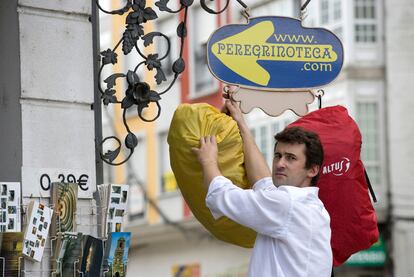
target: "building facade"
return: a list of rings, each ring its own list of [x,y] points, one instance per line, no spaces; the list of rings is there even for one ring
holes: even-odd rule
[[[414,74],[409,62],[414,60],[414,54],[410,50],[414,44],[414,25],[409,19],[414,15],[414,4],[408,0],[354,0],[350,1],[330,0],[312,0],[308,6],[303,26],[327,28],[336,34],[343,42],[345,57],[342,71],[333,83],[324,87],[323,106],[344,105],[359,125],[363,138],[362,157],[378,200],[374,205],[377,214],[381,239],[372,249],[356,254],[344,265],[335,269],[335,276],[414,276],[414,267],[408,260],[414,244],[413,202],[414,196],[411,183],[412,162],[409,154],[414,152],[414,145],[410,139],[414,134],[409,122],[414,115],[409,106],[414,100],[410,92],[410,81]],[[225,12],[217,16],[209,14],[196,1],[190,8],[183,57],[186,62],[186,69],[174,86],[160,101],[162,108],[161,116],[153,123],[145,123],[136,119],[136,114],[132,114],[129,120],[134,121],[134,132],[139,140],[136,152],[126,166],[105,168],[106,183],[129,183],[131,187],[130,209],[128,216],[128,230],[133,233],[127,273],[146,276],[179,276],[176,272],[196,272],[194,276],[246,276],[250,250],[226,244],[212,238],[194,218],[179,191],[169,164],[167,137],[169,125],[175,108],[181,103],[207,102],[219,108],[222,104],[222,84],[213,78],[206,65],[206,44],[212,31],[225,24],[247,22],[241,13],[242,8],[236,1],[231,3]],[[246,116],[259,147],[270,166],[273,154],[273,135],[298,117],[288,111],[277,117],[269,117],[256,108]],[[161,31],[169,37],[171,42],[171,56],[162,63],[168,79],[172,77],[171,65],[178,56],[179,44],[176,34],[176,27],[183,15],[161,13],[157,10],[159,17],[153,25],[147,25],[148,30]],[[300,0],[276,0],[272,1],[244,1],[249,7],[249,16],[276,15],[299,18]],[[114,45],[122,34],[124,19],[104,17],[100,20],[111,30],[111,37],[103,31],[104,43]],[[123,135],[119,109],[106,113],[106,133]],[[128,56],[118,64],[118,69],[125,72],[136,63],[136,57]],[[212,1],[214,9],[220,9],[225,6],[225,1]],[[153,45],[158,52],[166,51],[165,44],[160,42]],[[152,76],[142,72],[142,77],[151,80]],[[309,108],[313,111],[318,106],[314,102]],[[179,5],[173,1],[172,7]]]

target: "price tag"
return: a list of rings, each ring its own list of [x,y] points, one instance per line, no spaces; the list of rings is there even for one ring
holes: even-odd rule
[[[91,198],[95,189],[94,181],[95,177],[87,170],[77,169],[66,169],[44,168],[36,168],[22,167],[22,193],[23,197],[50,197],[51,184],[54,182],[71,183],[78,183],[78,198]]]

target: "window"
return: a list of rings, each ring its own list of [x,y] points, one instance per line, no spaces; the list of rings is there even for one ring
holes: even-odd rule
[[[363,140],[361,152],[361,158],[363,161],[370,179],[373,184],[380,184],[380,160],[379,133],[379,127],[378,116],[379,118],[378,104],[375,102],[358,102],[357,105],[357,120],[362,136]]]
[[[146,189],[147,177],[147,147],[145,137],[143,133],[137,134],[136,135],[138,139],[138,144],[135,150],[130,159],[126,164],[126,174],[127,172],[126,184],[130,184],[130,190],[128,202],[128,208],[129,212],[128,214],[129,220],[136,220],[140,219],[145,218],[147,204],[145,198],[145,193],[143,189]]]
[[[138,144],[134,152],[127,163],[127,184],[131,181],[139,182],[146,185],[147,179],[147,146],[144,133],[136,134],[138,140]],[[124,154],[129,154],[129,150]]]
[[[321,0],[321,24],[327,24],[329,21],[329,4],[328,0]]]
[[[338,28],[334,28],[332,31],[337,37],[338,35],[338,37],[342,42],[343,38],[342,40],[343,35],[343,31],[342,27],[336,27]]]
[[[375,19],[375,5],[374,0],[355,0],[355,18],[358,19]]]
[[[277,122],[273,122],[271,126],[272,126],[271,129],[271,136],[273,137],[278,133],[281,131],[280,123],[276,121]]]
[[[196,65],[195,70],[195,89],[196,93],[199,92],[205,91],[214,86],[214,80],[210,72],[209,72],[207,64],[206,43],[200,43],[202,44],[198,44],[197,48],[194,53],[195,55],[195,61]]]
[[[192,34],[192,44],[194,56],[194,95],[199,95],[203,93],[203,92],[215,90],[215,81],[207,66],[207,53],[206,51],[207,41],[211,33],[215,30],[216,26],[216,17],[213,16],[205,11],[198,5],[193,11],[192,24],[191,28]]]
[[[268,135],[267,126],[264,126],[260,127],[260,135],[259,148],[263,154],[264,157],[266,161],[268,161],[271,155],[269,155],[268,147],[270,135]]]
[[[375,0],[355,0],[354,14],[355,20],[355,41],[361,43],[373,43],[377,41],[377,26],[376,17]]]
[[[255,129],[251,129],[252,136],[255,140],[256,141],[257,141],[256,136],[256,130]]]
[[[174,41],[171,36],[167,36],[170,43],[170,46],[168,55],[162,60],[161,61],[161,68],[163,71],[166,77],[173,75],[172,66],[173,66],[174,58],[179,58],[174,56],[174,50],[173,52],[174,46]],[[157,50],[158,58],[161,58],[165,56],[168,50],[168,44],[167,40],[163,37],[159,37],[158,39],[157,46]]]
[[[269,11],[273,15],[279,15],[286,16],[290,9],[289,8],[289,3],[285,1],[257,1],[257,4],[252,2],[251,6],[249,7],[251,8],[250,15],[253,17],[264,16],[269,15]],[[246,20],[244,16],[240,13],[239,21],[244,23]]]
[[[292,115],[284,119],[283,124],[284,122],[283,129],[291,123],[295,121],[297,118],[298,120],[298,116],[294,115]]]
[[[156,30],[162,33],[168,37],[170,44],[170,51],[168,55],[161,61],[162,69],[168,81],[161,84],[165,84],[169,83],[170,78],[167,77],[173,75],[172,66],[174,62],[179,56],[178,50],[179,46],[178,39],[176,33],[176,29],[171,26],[177,26],[178,22],[176,16],[167,16],[169,17],[159,19]],[[164,57],[167,52],[168,48],[168,43],[165,37],[157,37],[153,40],[155,41],[158,57],[159,58]]]
[[[337,21],[341,19],[341,1],[339,0],[334,0],[333,7],[333,18],[336,22]]]
[[[327,28],[331,30],[342,40],[342,4],[341,0],[321,0],[320,3],[320,24]]]
[[[159,177],[161,189],[160,190],[161,194],[171,192],[175,192],[178,188],[176,180],[170,166],[169,151],[167,140],[168,132],[161,132],[159,135],[159,164],[160,168],[159,173]]]
[[[356,24],[355,27],[355,38],[356,42],[364,42],[368,43],[372,42],[376,42],[376,25],[374,24]]]
[[[251,128],[251,132],[256,144],[269,166],[271,165],[271,161],[273,157],[273,150],[269,148],[269,146],[272,142],[272,137],[268,132],[269,127],[268,124],[264,124],[259,127]]]
[[[129,213],[128,212],[129,219],[130,221],[140,219],[145,217],[146,205],[147,204],[145,198],[144,192],[141,187],[137,184],[130,184],[129,193],[128,205],[128,209]]]
[[[291,123],[295,118],[290,116],[283,119],[278,118],[277,120],[268,120],[257,126],[257,124],[253,125],[256,127],[251,128],[251,132],[256,143],[263,156],[270,167],[271,167],[273,159],[273,154],[275,141],[274,136],[278,133],[284,129],[284,127]]]

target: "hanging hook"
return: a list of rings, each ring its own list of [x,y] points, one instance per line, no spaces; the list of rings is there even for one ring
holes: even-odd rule
[[[243,17],[248,21],[246,22],[249,22],[250,14],[249,12],[250,10],[246,5],[245,9],[242,10],[241,13]]]
[[[307,7],[311,0],[307,0],[301,7],[300,12],[300,20],[303,21],[307,16],[308,15],[306,7]]]
[[[307,9],[303,9],[305,10],[301,10],[300,13],[300,20],[301,22],[307,18],[308,14],[308,13]]]
[[[235,86],[225,85],[223,88],[223,98],[227,99],[234,100],[232,96],[233,96],[233,94],[237,92],[240,88],[241,87]]]
[[[322,96],[324,95],[324,91],[323,89],[319,89],[315,92],[317,93],[314,93],[315,95],[318,99],[318,109],[321,109],[322,107]]]

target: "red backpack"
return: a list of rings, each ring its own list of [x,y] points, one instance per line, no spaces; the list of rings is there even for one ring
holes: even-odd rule
[[[369,247],[378,240],[379,234],[376,215],[368,193],[369,188],[374,201],[376,200],[360,157],[361,143],[361,134],[356,123],[348,114],[347,109],[341,106],[334,106],[325,108],[312,112],[289,125],[289,127],[298,126],[317,133],[321,140],[324,150],[324,162],[322,166],[318,183],[320,198],[331,217],[331,228],[332,232],[331,245],[333,252],[334,266],[338,266],[345,262],[352,254]]]

